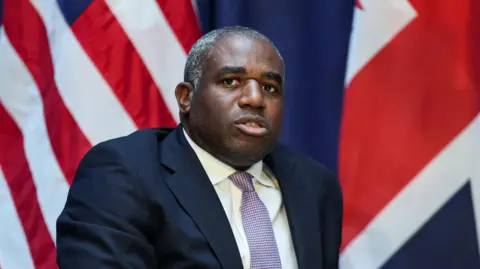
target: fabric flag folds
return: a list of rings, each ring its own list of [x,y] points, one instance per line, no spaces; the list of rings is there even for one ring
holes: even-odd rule
[[[396,1],[364,0],[356,7],[348,64],[340,141],[339,173],[345,197],[344,240],[341,263],[344,269],[449,268],[480,268],[479,246],[480,238],[480,22],[480,3],[475,0],[442,1],[402,0]]]
[[[0,267],[6,269],[55,268],[55,222],[64,204],[67,192],[78,162],[91,146],[107,139],[128,134],[139,128],[176,125],[179,116],[173,92],[175,84],[183,79],[183,66],[189,49],[201,33],[191,0],[160,1],[150,0],[134,1],[120,0],[1,0],[0,6],[0,154]]]

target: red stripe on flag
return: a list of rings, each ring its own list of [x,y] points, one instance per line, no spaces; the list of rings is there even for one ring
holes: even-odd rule
[[[0,147],[2,150],[0,156],[0,165],[3,171],[20,220],[22,224],[34,264],[36,269],[49,269],[56,268],[55,246],[47,228],[38,201],[36,189],[28,163],[25,155],[24,148],[23,137],[21,131],[0,102],[0,121],[2,124],[2,135],[0,135]]]
[[[198,20],[194,11],[191,0],[177,0],[173,1],[167,0],[157,0],[157,2],[170,25],[183,47],[187,54],[193,45],[201,35],[201,30],[198,24]]]
[[[365,228],[370,221],[463,129],[469,124],[480,111],[478,89],[475,84],[472,63],[472,44],[469,34],[469,27],[476,27],[472,23],[467,0],[441,2],[417,1],[412,2],[419,15],[366,66],[355,77],[346,93],[341,138],[339,171],[345,198],[344,235],[344,247]]]
[[[58,162],[66,178],[71,182],[79,162],[86,152],[91,146],[63,102],[54,80],[54,71],[46,29],[40,17],[37,13],[35,9],[28,0],[6,0],[4,3],[4,25],[5,31],[10,40],[12,45],[28,68],[37,85],[41,95],[44,107],[44,113],[50,142]]]
[[[118,99],[139,128],[144,128],[162,126],[175,126],[176,123],[158,88],[144,64],[139,54],[105,2],[106,1],[93,1],[72,26],[73,31],[85,51],[92,60],[114,92]]]
[[[475,85],[477,90],[478,96],[480,99],[480,39],[480,1],[476,0],[471,0],[470,17],[472,21],[470,24],[471,42],[472,59]]]

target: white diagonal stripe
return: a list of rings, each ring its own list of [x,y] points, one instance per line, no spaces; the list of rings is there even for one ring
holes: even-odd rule
[[[476,211],[478,215],[478,202],[480,195],[478,191],[478,184],[480,180],[480,165],[473,162],[480,160],[471,157],[479,156],[480,148],[480,115],[479,115],[446,147],[392,200],[346,248],[342,253],[340,261],[342,269],[378,269],[385,262],[427,221],[470,179],[475,187]]]
[[[354,14],[354,21],[351,38],[351,44],[348,57],[347,72],[345,82],[347,87],[355,75],[378,53],[405,27],[416,17],[417,13],[408,0],[365,0],[361,2],[364,10],[356,8]]]

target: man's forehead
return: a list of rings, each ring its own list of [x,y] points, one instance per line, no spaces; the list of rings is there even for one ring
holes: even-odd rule
[[[257,64],[268,65],[272,68],[279,69],[283,69],[283,64],[276,51],[271,44],[259,38],[239,35],[230,35],[221,38],[214,44],[207,60],[209,68],[213,69],[212,71],[220,69],[226,66],[241,66],[248,67],[245,65]]]
[[[244,35],[232,34],[220,38],[213,44],[212,49],[212,53],[218,53],[236,55],[251,55],[262,52],[263,53],[269,53],[276,54],[276,50],[267,42],[257,37],[248,36]]]

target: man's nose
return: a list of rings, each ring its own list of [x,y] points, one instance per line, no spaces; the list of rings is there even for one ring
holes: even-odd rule
[[[262,86],[256,80],[252,79],[248,80],[242,90],[242,95],[239,100],[239,104],[241,107],[248,106],[255,109],[261,109],[265,108],[264,95],[263,96]]]

